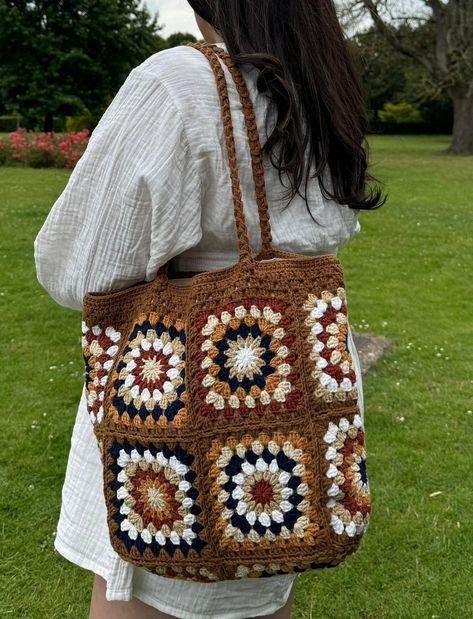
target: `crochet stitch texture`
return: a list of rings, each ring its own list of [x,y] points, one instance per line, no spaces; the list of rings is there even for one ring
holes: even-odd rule
[[[206,582],[289,573],[335,566],[355,552],[369,523],[371,504],[366,468],[365,444],[351,353],[347,347],[348,319],[342,269],[335,255],[308,257],[274,250],[272,243],[261,151],[252,103],[242,75],[223,48],[206,44],[191,44],[209,60],[216,78],[229,164],[240,258],[235,266],[194,276],[189,286],[174,285],[168,278],[166,264],[152,281],[107,294],[85,294],[82,335],[88,409],[102,457],[110,541],[120,557],[161,576]],[[245,116],[263,248],[258,256],[252,256],[244,217],[227,84],[222,60],[235,81]]]

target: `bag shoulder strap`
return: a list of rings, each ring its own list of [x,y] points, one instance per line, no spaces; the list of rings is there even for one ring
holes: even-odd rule
[[[227,83],[220,59],[225,63],[235,83],[241,102],[245,120],[252,164],[252,170],[259,217],[262,245],[262,250],[256,259],[264,259],[273,257],[274,253],[264,175],[262,152],[253,104],[245,81],[239,69],[226,51],[216,45],[197,43],[193,43],[188,45],[195,48],[206,56],[214,73],[221,109],[227,151],[229,162],[235,218],[239,244],[240,260],[253,260],[251,253],[243,207],[240,181],[236,156],[232,117]]]
[[[246,83],[241,72],[226,51],[215,45],[214,50],[227,66],[232,76],[238,91],[244,114],[249,144],[252,163],[253,176],[261,230],[262,242],[262,249],[266,257],[271,257],[273,252],[270,222],[269,209],[266,192],[262,151],[254,108],[252,102]],[[259,258],[264,258],[260,254]]]

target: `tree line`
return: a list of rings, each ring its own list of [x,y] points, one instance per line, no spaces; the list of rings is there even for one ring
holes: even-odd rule
[[[195,39],[191,34],[179,33],[163,39],[157,17],[152,17],[139,0],[0,0],[0,114],[20,114],[26,126],[52,131],[57,118],[78,115],[88,110],[92,123],[96,123],[132,68],[155,52]],[[403,119],[418,124],[423,121],[446,132],[453,130],[452,151],[458,153],[473,153],[473,0],[421,0],[406,3],[401,0],[340,0],[342,18],[353,26],[359,19],[360,27],[351,29],[351,45],[362,75],[373,129],[379,128],[380,121]]]

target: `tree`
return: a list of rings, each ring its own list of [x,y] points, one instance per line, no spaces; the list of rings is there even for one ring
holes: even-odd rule
[[[55,115],[77,114],[86,108],[92,112],[100,114],[106,102],[110,101],[132,68],[166,45],[158,33],[159,29],[156,18],[152,19],[139,0],[0,0],[0,98],[8,112],[19,110],[30,126],[41,125],[45,131],[53,130],[53,119]]]
[[[373,27],[368,30],[360,33],[353,37],[352,42],[355,57],[360,60],[359,67],[370,110],[375,118],[378,110],[382,109],[383,105],[388,102],[397,102],[406,98],[405,94],[406,86],[406,75],[411,71],[413,61],[391,48],[382,36]]]
[[[355,22],[369,17],[380,35],[384,37],[394,50],[410,58],[425,70],[431,81],[431,87],[436,89],[438,93],[446,92],[453,102],[454,110],[454,124],[451,151],[457,154],[473,154],[473,0],[341,0],[342,18],[349,17],[351,25]],[[426,34],[430,31],[432,35],[430,44],[426,38],[425,47],[416,48],[406,36],[406,32],[414,26],[423,24]]]
[[[351,40],[355,58],[359,60],[359,67],[367,99],[373,129],[377,130],[377,119],[386,104],[399,104],[405,102],[412,104],[421,112],[422,120],[431,131],[444,133],[451,132],[453,123],[452,103],[447,95],[432,87],[430,76],[422,66],[411,58],[395,50],[378,31],[374,26],[353,36]],[[421,54],[433,43],[433,32],[429,23],[413,27],[406,25],[401,26],[403,39],[409,42],[410,47],[414,48]]]
[[[168,47],[170,48],[189,43],[195,43],[197,40],[195,36],[189,33],[178,32],[169,36],[166,41]]]

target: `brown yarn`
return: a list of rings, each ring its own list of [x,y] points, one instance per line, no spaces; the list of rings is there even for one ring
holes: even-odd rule
[[[85,359],[88,407],[102,455],[109,532],[112,546],[122,558],[159,575],[203,582],[288,573],[337,565],[357,549],[369,521],[370,501],[365,468],[364,441],[351,356],[347,348],[347,318],[342,269],[335,255],[305,257],[273,249],[262,159],[253,107],[242,75],[226,53],[215,45],[199,44],[192,46],[205,55],[215,75],[227,149],[240,260],[232,267],[195,275],[187,286],[171,283],[165,266],[153,281],[106,294],[89,292],[84,298],[83,350]],[[243,208],[227,84],[222,59],[236,83],[245,117],[262,238],[262,251],[256,258],[251,252]]]
[[[199,44],[189,44],[190,47],[194,47],[208,56],[209,53],[215,53],[221,58],[228,68],[233,79],[239,95],[244,114],[252,165],[252,169],[261,230],[262,246],[262,252],[257,258],[261,259],[273,257],[272,238],[269,217],[269,211],[266,193],[262,152],[254,109],[245,80],[232,59],[222,48],[215,46],[203,47]],[[224,81],[223,71],[216,66],[219,82],[222,88],[226,89],[226,81]]]

